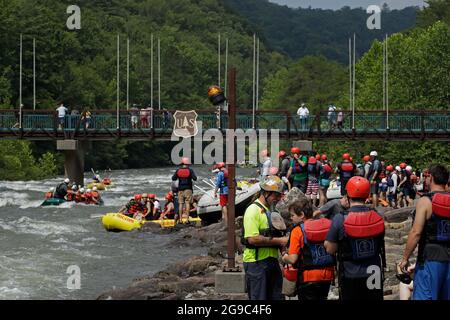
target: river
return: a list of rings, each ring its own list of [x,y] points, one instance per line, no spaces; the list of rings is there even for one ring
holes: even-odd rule
[[[102,207],[71,203],[65,203],[57,207],[40,207],[45,193],[51,187],[61,181],[63,177],[39,181],[0,181],[0,299],[94,299],[101,293],[115,287],[127,287],[134,278],[152,274],[163,269],[167,265],[195,255],[206,255],[207,248],[179,248],[167,247],[173,235],[138,231],[118,233],[106,232],[101,224],[100,215],[109,212],[115,212],[136,193],[155,193],[158,199],[164,199],[164,194],[170,190],[170,180],[175,168],[156,168],[152,169],[112,171],[111,179],[118,186],[102,193],[106,205]],[[80,271],[80,289],[68,289],[67,283],[71,274],[67,273],[70,266],[78,266]],[[213,178],[207,167],[193,167],[199,178]],[[239,173],[250,176],[250,169],[239,169]],[[90,181],[92,173],[85,173],[85,181]],[[206,184],[198,183],[204,188],[208,188]]]

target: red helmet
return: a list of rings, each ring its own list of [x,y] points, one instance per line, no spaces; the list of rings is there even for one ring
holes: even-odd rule
[[[165,195],[165,199],[169,201],[173,200],[173,194],[171,191],[169,192]]]
[[[219,162],[218,164],[217,162],[216,168],[219,169],[224,168],[225,167],[225,163],[223,162]]]
[[[292,147],[294,148],[291,148],[291,153],[294,154],[300,154],[301,151],[300,148],[296,147]]]
[[[322,155],[318,154],[315,156],[316,160],[321,160],[321,156]]]
[[[369,155],[365,155],[363,158],[364,161],[366,162],[370,161],[370,156]]]
[[[149,194],[148,198],[149,196],[149,199],[155,199],[156,197],[156,195],[154,194]]]
[[[183,157],[181,161],[182,164],[188,165],[190,161],[189,162],[189,158],[185,157]]]
[[[325,154],[323,154],[321,158],[321,159],[325,161],[326,159],[327,161],[327,155]]]
[[[134,196],[134,200],[139,201],[142,199],[142,195],[141,194],[137,194],[135,195]]]
[[[370,182],[366,179],[362,177],[358,176],[353,176],[348,182],[346,186],[347,193],[350,198],[359,198],[364,199],[368,198],[368,197],[370,193]]]
[[[390,172],[394,171],[394,167],[392,165],[388,165],[386,168],[386,170]]]
[[[349,159],[350,162],[353,162],[353,158],[351,156]]]
[[[313,156],[311,156],[308,161],[308,164],[316,164],[317,163],[317,159]]]
[[[350,154],[349,153],[345,153],[342,155],[342,159],[345,160],[349,160],[350,158]]]
[[[286,152],[284,150],[280,150],[278,154],[278,157],[281,158],[286,156]]]
[[[407,166],[407,164],[405,163],[401,163],[400,166],[401,169],[405,169]]]

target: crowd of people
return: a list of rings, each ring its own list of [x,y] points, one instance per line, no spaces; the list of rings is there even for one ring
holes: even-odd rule
[[[300,189],[311,201],[312,205],[320,207],[327,203],[327,192],[333,180],[339,188],[342,196],[346,196],[346,183],[354,176],[360,176],[370,180],[370,196],[367,202],[373,209],[380,205],[395,208],[413,206],[414,200],[417,196],[429,191],[430,179],[429,171],[426,167],[423,171],[413,169],[410,165],[404,162],[397,165],[388,164],[380,158],[377,151],[373,151],[363,157],[358,164],[349,153],[344,153],[338,163],[334,164],[326,154],[321,154],[301,152],[300,148],[292,147],[289,154],[283,150],[279,151],[278,155],[280,162],[279,168],[274,168],[268,150],[261,150],[261,165],[258,171],[261,179],[272,174],[278,175],[285,184],[284,190],[289,190],[294,187]]]
[[[328,298],[331,284],[338,285],[340,300],[383,300],[384,295],[383,286],[386,268],[385,229],[384,219],[367,200],[371,198],[377,202],[379,182],[396,174],[398,181],[395,190],[400,190],[409,202],[411,198],[411,191],[414,187],[411,177],[413,173],[406,163],[400,164],[398,170],[392,166],[383,170],[384,164],[378,158],[377,153],[373,151],[366,160],[372,163],[367,166],[368,172],[360,172],[347,153],[334,171],[340,175],[342,197],[315,208],[314,201],[302,196],[288,207],[293,226],[288,233],[286,226],[277,222],[274,208],[286,192],[286,183],[277,175],[265,175],[260,183],[261,191],[257,200],[248,207],[244,215],[242,241],[245,247],[243,257],[247,291],[250,300],[274,300],[283,299],[284,295],[297,296],[299,300],[324,300]],[[422,196],[415,205],[413,224],[401,260],[397,265],[401,299],[408,299],[410,294],[414,300],[450,300],[450,232],[450,203],[449,170],[445,165],[433,165],[426,172]],[[282,160],[280,174],[288,178],[293,171],[297,176],[292,179],[294,187],[301,188],[306,194],[308,189],[314,190],[317,176],[313,174],[313,179],[309,179],[305,172],[310,173],[313,168],[308,169],[308,165],[317,166],[318,160],[299,156],[298,149],[292,149],[293,159],[286,174],[287,162]],[[410,258],[418,246],[417,262],[410,265]],[[390,198],[396,202],[401,200],[400,196]],[[323,169],[317,169],[319,180]],[[307,188],[310,181],[314,184],[314,188]],[[326,162],[321,155],[322,168]],[[302,168],[293,170],[293,165]],[[279,267],[281,258],[283,268]],[[283,157],[284,152],[278,154]]]
[[[68,201],[72,201],[77,203],[92,204],[101,204],[102,199],[97,187],[95,185],[92,189],[88,188],[84,188],[82,185],[77,185],[76,182],[70,183],[70,181],[67,177],[63,182],[59,183],[55,188],[52,187],[45,195],[45,199],[49,199],[54,198],[63,200]]]

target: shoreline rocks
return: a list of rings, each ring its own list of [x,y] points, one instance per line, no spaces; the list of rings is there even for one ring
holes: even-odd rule
[[[168,247],[182,247],[199,246],[208,247],[208,252],[206,256],[198,256],[170,265],[163,271],[158,272],[153,275],[134,279],[128,288],[109,290],[96,298],[100,300],[112,299],[129,300],[145,300],[149,299],[164,300],[226,300],[247,299],[247,294],[217,294],[214,289],[215,281],[214,275],[216,271],[221,269],[226,265],[227,247],[227,228],[222,222],[204,227],[196,228],[181,226],[169,231],[165,230],[161,231],[152,228],[151,232],[161,232],[174,234],[174,238]],[[398,281],[395,276],[396,264],[401,258],[412,222],[411,215],[412,208],[405,208],[396,210],[385,210],[384,214],[386,230],[385,234],[387,270],[385,277],[384,288],[386,300],[398,300]],[[238,217],[235,222],[236,228],[236,246],[237,250],[236,265],[242,267],[242,254],[243,248],[240,242],[241,230],[243,217]],[[337,299],[338,295],[337,288],[331,287],[329,299]]]

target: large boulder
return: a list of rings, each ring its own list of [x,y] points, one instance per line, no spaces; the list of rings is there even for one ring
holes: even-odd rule
[[[294,187],[286,194],[282,200],[278,202],[275,208],[282,216],[286,221],[290,221],[290,218],[288,209],[291,204],[303,197],[306,198],[306,197],[303,192],[299,189],[295,187]]]

